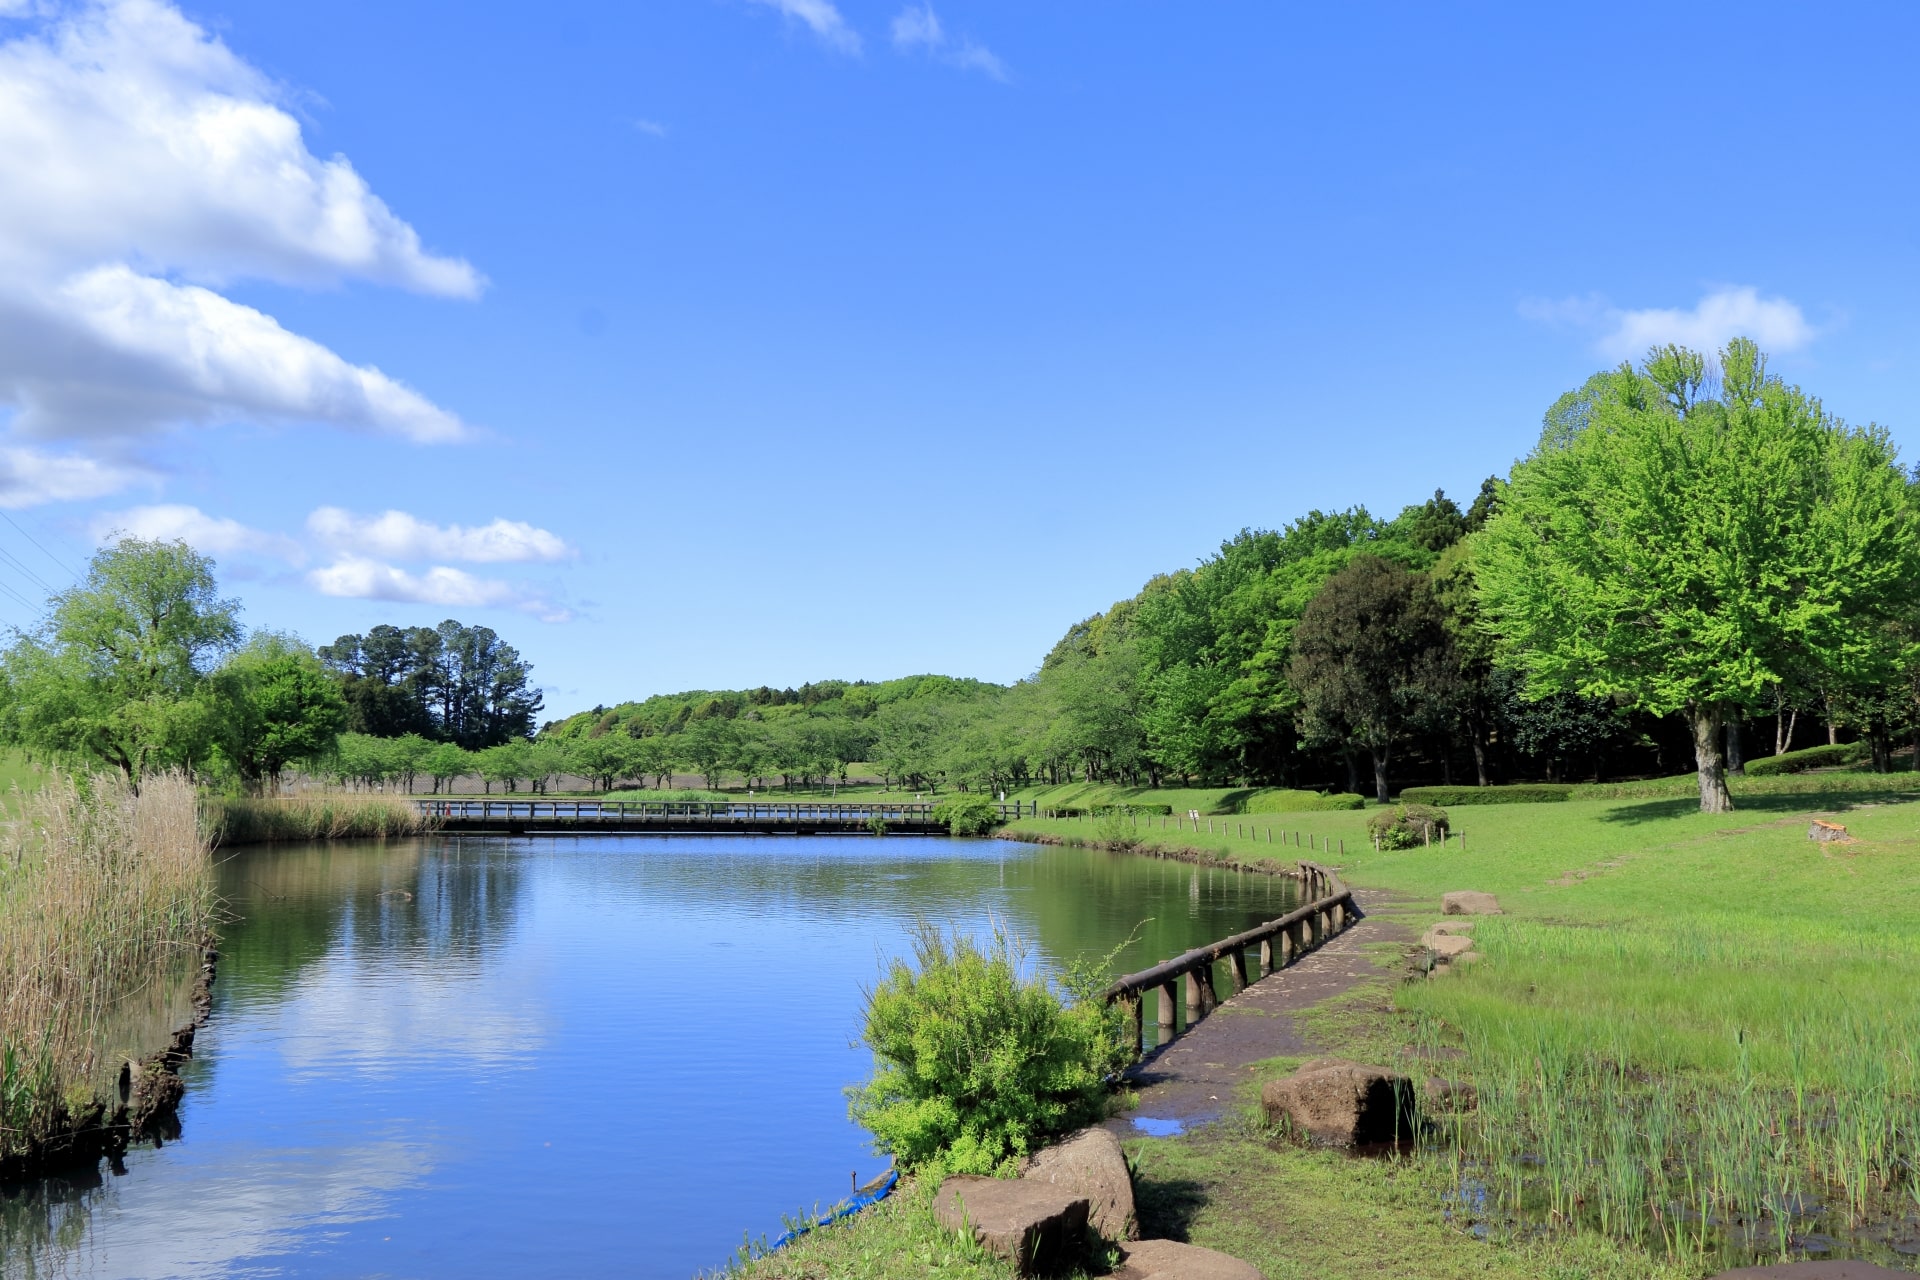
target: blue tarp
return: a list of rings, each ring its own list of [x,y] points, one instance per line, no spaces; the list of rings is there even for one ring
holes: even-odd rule
[[[773,1242],[769,1249],[777,1250],[817,1227],[825,1227],[842,1220],[885,1198],[893,1188],[899,1177],[897,1171],[889,1170],[884,1179],[874,1190],[857,1195],[838,1205],[817,1221],[798,1226],[786,1232]]]

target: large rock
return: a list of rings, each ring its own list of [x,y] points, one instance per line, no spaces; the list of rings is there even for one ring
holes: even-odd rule
[[[1244,1261],[1213,1250],[1168,1240],[1145,1240],[1126,1245],[1124,1264],[1110,1276],[1110,1280],[1266,1280],[1262,1272]]]
[[[1090,1202],[1089,1221],[1103,1238],[1115,1242],[1135,1239],[1138,1234],[1131,1174],[1118,1138],[1105,1128],[1088,1128],[1036,1153],[1023,1174],[1023,1179],[1046,1184],[1074,1195],[1085,1196]]]
[[[1422,939],[1422,944],[1443,959],[1449,959],[1474,949],[1474,940],[1465,934],[1443,933],[1436,930],[1427,933]]]
[[[982,1247],[1012,1261],[1022,1274],[1065,1269],[1084,1257],[1090,1201],[1085,1195],[1076,1195],[1041,1182],[957,1175],[944,1180],[932,1206],[936,1220],[953,1231],[968,1230]]]
[[[1475,891],[1454,891],[1443,894],[1442,908],[1445,915],[1482,915],[1501,914],[1501,909],[1494,894]]]
[[[1911,1273],[1891,1270],[1871,1264],[1853,1260],[1822,1260],[1740,1268],[1721,1273],[1713,1280],[1914,1280]]]
[[[1289,1076],[1265,1083],[1261,1098],[1269,1122],[1289,1121],[1293,1127],[1317,1140],[1343,1145],[1389,1142],[1412,1134],[1417,1115],[1415,1095],[1410,1079],[1386,1069],[1337,1060],[1315,1060]]]

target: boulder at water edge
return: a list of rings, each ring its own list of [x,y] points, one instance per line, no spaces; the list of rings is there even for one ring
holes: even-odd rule
[[[1022,1274],[1064,1270],[1084,1256],[1090,1199],[1040,1182],[998,1179],[971,1175],[953,1175],[943,1182],[932,1206],[936,1220],[953,1231],[969,1230],[978,1245],[1012,1261]]]
[[[1090,1223],[1103,1238],[1116,1242],[1134,1239],[1138,1234],[1132,1178],[1119,1139],[1107,1129],[1090,1127],[1036,1153],[1022,1175],[1024,1180],[1042,1183],[1090,1200]]]
[[[1197,1246],[1166,1240],[1145,1240],[1126,1245],[1124,1263],[1109,1280],[1264,1280],[1263,1274],[1250,1264],[1226,1254]]]
[[[1443,894],[1443,915],[1464,915],[1501,914],[1501,909],[1494,894],[1476,891],[1454,891]]]
[[[1289,1076],[1265,1083],[1261,1097],[1269,1123],[1284,1121],[1315,1140],[1342,1145],[1359,1145],[1390,1141],[1412,1134],[1416,1118],[1415,1094],[1410,1079],[1386,1069],[1337,1060],[1315,1060]]]

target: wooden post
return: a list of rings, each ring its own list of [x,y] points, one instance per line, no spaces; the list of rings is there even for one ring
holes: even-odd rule
[[[1177,1009],[1178,993],[1175,981],[1169,981],[1160,985],[1158,989],[1157,1006],[1158,1033],[1157,1044],[1164,1045],[1174,1038],[1177,1028]]]
[[[1249,984],[1245,948],[1234,948],[1229,956],[1229,968],[1234,992],[1243,991]]]
[[[1258,959],[1259,971],[1262,976],[1272,973],[1275,968],[1274,960],[1275,942],[1271,936],[1262,940],[1260,944]]]
[[[1204,1016],[1205,1011],[1202,992],[1197,970],[1189,970],[1184,977],[1186,1016],[1186,1025],[1190,1028]]]
[[[1126,999],[1129,1006],[1129,1019],[1132,1030],[1134,1058],[1138,1059],[1144,1054],[1144,993],[1137,991],[1130,994]]]
[[[1210,961],[1201,965],[1198,969],[1202,1016],[1209,1015],[1218,1004],[1214,963]]]

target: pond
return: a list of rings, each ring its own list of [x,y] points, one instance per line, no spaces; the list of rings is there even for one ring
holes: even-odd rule
[[[1037,964],[1053,968],[1128,940],[1115,971],[1136,969],[1282,914],[1293,905],[1293,881],[1127,855],[983,840],[846,837],[600,837],[524,839],[461,838],[244,849],[221,865],[230,910],[212,1013],[187,1067],[181,1138],[85,1181],[50,1183],[0,1199],[0,1236],[11,1276],[223,1277],[612,1275],[679,1280],[723,1264],[745,1236],[778,1235],[783,1215],[835,1201],[884,1167],[847,1117],[843,1088],[867,1074],[871,1058],[857,1043],[863,994],[919,917],[979,932],[1000,921],[1033,944]]]

